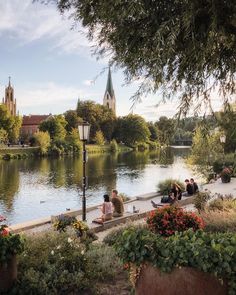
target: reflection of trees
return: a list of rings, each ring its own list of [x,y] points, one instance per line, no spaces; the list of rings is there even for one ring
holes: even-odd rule
[[[16,161],[10,161],[6,162],[4,161],[0,161],[0,201],[3,201],[4,205],[8,208],[6,209],[11,209],[13,205],[15,194],[18,192],[20,179],[19,178],[19,171],[18,162]]]
[[[172,149],[168,147],[169,148],[165,148],[160,150],[159,159],[159,164],[165,165],[169,165],[173,164],[174,160],[174,154]]]

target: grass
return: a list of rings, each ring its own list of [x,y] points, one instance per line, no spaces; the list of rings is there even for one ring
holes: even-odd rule
[[[100,145],[92,144],[88,144],[87,146],[86,144],[86,148],[89,154],[90,153],[110,153],[111,151],[111,149],[110,144]],[[122,145],[119,144],[118,147],[118,151],[121,152],[127,152],[132,150],[132,148]]]

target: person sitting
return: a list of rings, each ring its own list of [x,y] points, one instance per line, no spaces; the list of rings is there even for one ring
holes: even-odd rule
[[[99,207],[101,210],[103,214],[102,215],[100,218],[96,218],[96,219],[92,221],[96,223],[101,223],[101,224],[106,221],[111,220],[113,216],[112,211],[112,204],[110,200],[110,198],[108,194],[103,195],[104,201],[101,207]]]
[[[113,217],[119,217],[123,216],[124,212],[124,207],[122,198],[119,196],[118,195],[118,191],[114,189],[112,191],[112,196],[111,201],[113,205],[114,210],[113,211]]]
[[[171,185],[171,189],[169,193],[168,197],[164,197],[161,199],[161,203],[170,203],[168,204],[173,205],[179,199],[181,199],[182,195],[181,189],[180,186],[176,183],[172,183]],[[161,204],[156,203],[153,201],[151,201],[153,207],[156,208],[159,206],[161,206]],[[164,202],[162,201],[165,200]]]
[[[193,187],[193,192],[194,194],[200,191],[199,190],[199,189],[197,184],[192,177],[190,180],[190,182]]]
[[[194,192],[193,187],[189,180],[190,179],[185,179],[186,191],[182,193],[182,196],[192,196]]]

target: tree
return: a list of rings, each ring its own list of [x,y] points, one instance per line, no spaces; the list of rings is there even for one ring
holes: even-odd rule
[[[107,141],[111,140],[115,125],[115,119],[116,121],[115,115],[111,110],[106,107],[103,106],[92,101],[80,101],[79,99],[77,106],[77,115],[83,119],[85,121],[91,124],[90,135],[91,139],[94,140],[95,135],[97,131],[102,131]]]
[[[81,150],[82,144],[80,140],[78,129],[74,129],[76,128],[72,129],[66,137],[66,142],[72,146],[74,151],[79,152],[77,151]]]
[[[162,116],[155,124],[158,130],[158,140],[159,140],[161,144],[167,145],[171,145],[170,144],[175,132],[174,125],[174,121],[171,119],[166,118],[168,117]]]
[[[102,132],[103,131],[97,131],[95,135],[94,141],[95,139],[96,144],[100,145],[104,145],[105,141],[104,136]]]
[[[208,166],[212,165],[214,161],[218,158],[219,155],[222,155],[223,151],[222,145],[220,143],[220,133],[216,133],[212,135],[209,134],[209,130],[203,125],[199,125],[196,130],[193,137],[193,142],[191,151],[190,160],[191,164],[198,165],[208,165]]]
[[[0,128],[6,131],[7,133],[8,140],[11,142],[17,142],[17,141],[19,138],[20,130],[22,122],[22,118],[18,116],[11,116],[6,106],[2,104],[2,106],[0,103]]]
[[[227,109],[224,111],[223,111],[216,113],[216,116],[218,120],[218,123],[220,127],[224,132],[226,136],[225,151],[228,152],[235,152],[236,142],[236,132],[235,128],[236,124],[236,114],[232,109],[230,105],[229,105]]]
[[[67,124],[66,120],[65,119],[62,115],[57,115],[59,116],[54,116],[49,118],[41,123],[39,127],[39,130],[44,132],[48,132],[49,134],[51,139],[56,140],[64,140],[66,135],[66,131],[65,128]]]
[[[2,128],[0,128],[0,145],[2,143],[6,143],[8,139],[8,135],[6,131],[7,130],[5,130]]]
[[[148,128],[150,132],[150,140],[155,141],[157,141],[158,137],[158,130],[156,126],[151,122],[148,122]]]
[[[78,128],[78,124],[83,121],[82,120],[82,119],[78,117],[76,111],[72,110],[67,110],[69,111],[66,111],[64,115],[65,117],[65,119],[67,123],[66,127],[65,127],[68,132],[70,132],[73,130],[71,129],[76,129]]]
[[[40,148],[40,153],[43,155],[47,153],[48,151],[49,146],[50,148],[50,143],[51,141],[50,136],[48,132],[38,131],[38,132],[34,134],[34,135],[36,146],[37,144]]]
[[[137,115],[130,114],[130,115],[123,117],[119,119],[119,122],[116,128],[117,140],[121,141],[130,146],[140,143],[148,141],[149,135],[150,137],[150,132],[147,125],[146,121],[141,116]],[[118,127],[119,129],[118,131],[117,129]]]
[[[230,0],[221,1],[217,0],[207,1],[189,0],[183,1],[179,0],[175,1],[157,0],[150,1],[142,0],[138,1],[134,0],[127,1],[115,0],[111,1],[107,0],[51,0],[57,4],[61,12],[66,13],[70,11],[75,22],[81,22],[88,31],[88,37],[98,41],[97,55],[109,54],[112,63],[124,68],[128,82],[137,77],[143,77],[144,81],[137,93],[136,99],[146,92],[162,90],[165,97],[178,95],[180,99],[180,111],[185,114],[197,99],[197,105],[203,100],[207,100],[215,85],[221,90],[220,94],[225,98],[235,92],[236,54],[236,6],[234,1]]]
[[[22,118],[18,116],[13,116],[15,117],[11,117],[12,124],[10,125],[12,126],[10,130],[9,129],[8,137],[11,142],[17,142],[19,138],[20,134],[20,130],[22,125]]]

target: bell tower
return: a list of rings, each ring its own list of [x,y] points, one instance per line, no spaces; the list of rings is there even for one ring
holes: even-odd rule
[[[14,90],[12,86],[11,85],[11,77],[9,77],[9,81],[8,85],[5,89],[5,99],[3,99],[3,103],[5,104],[8,110],[12,116],[16,116],[16,99],[14,97]]]
[[[110,67],[109,67],[107,83],[105,92],[103,100],[103,104],[104,106],[109,108],[110,109],[116,114],[116,100],[114,91],[112,81],[111,72]]]

